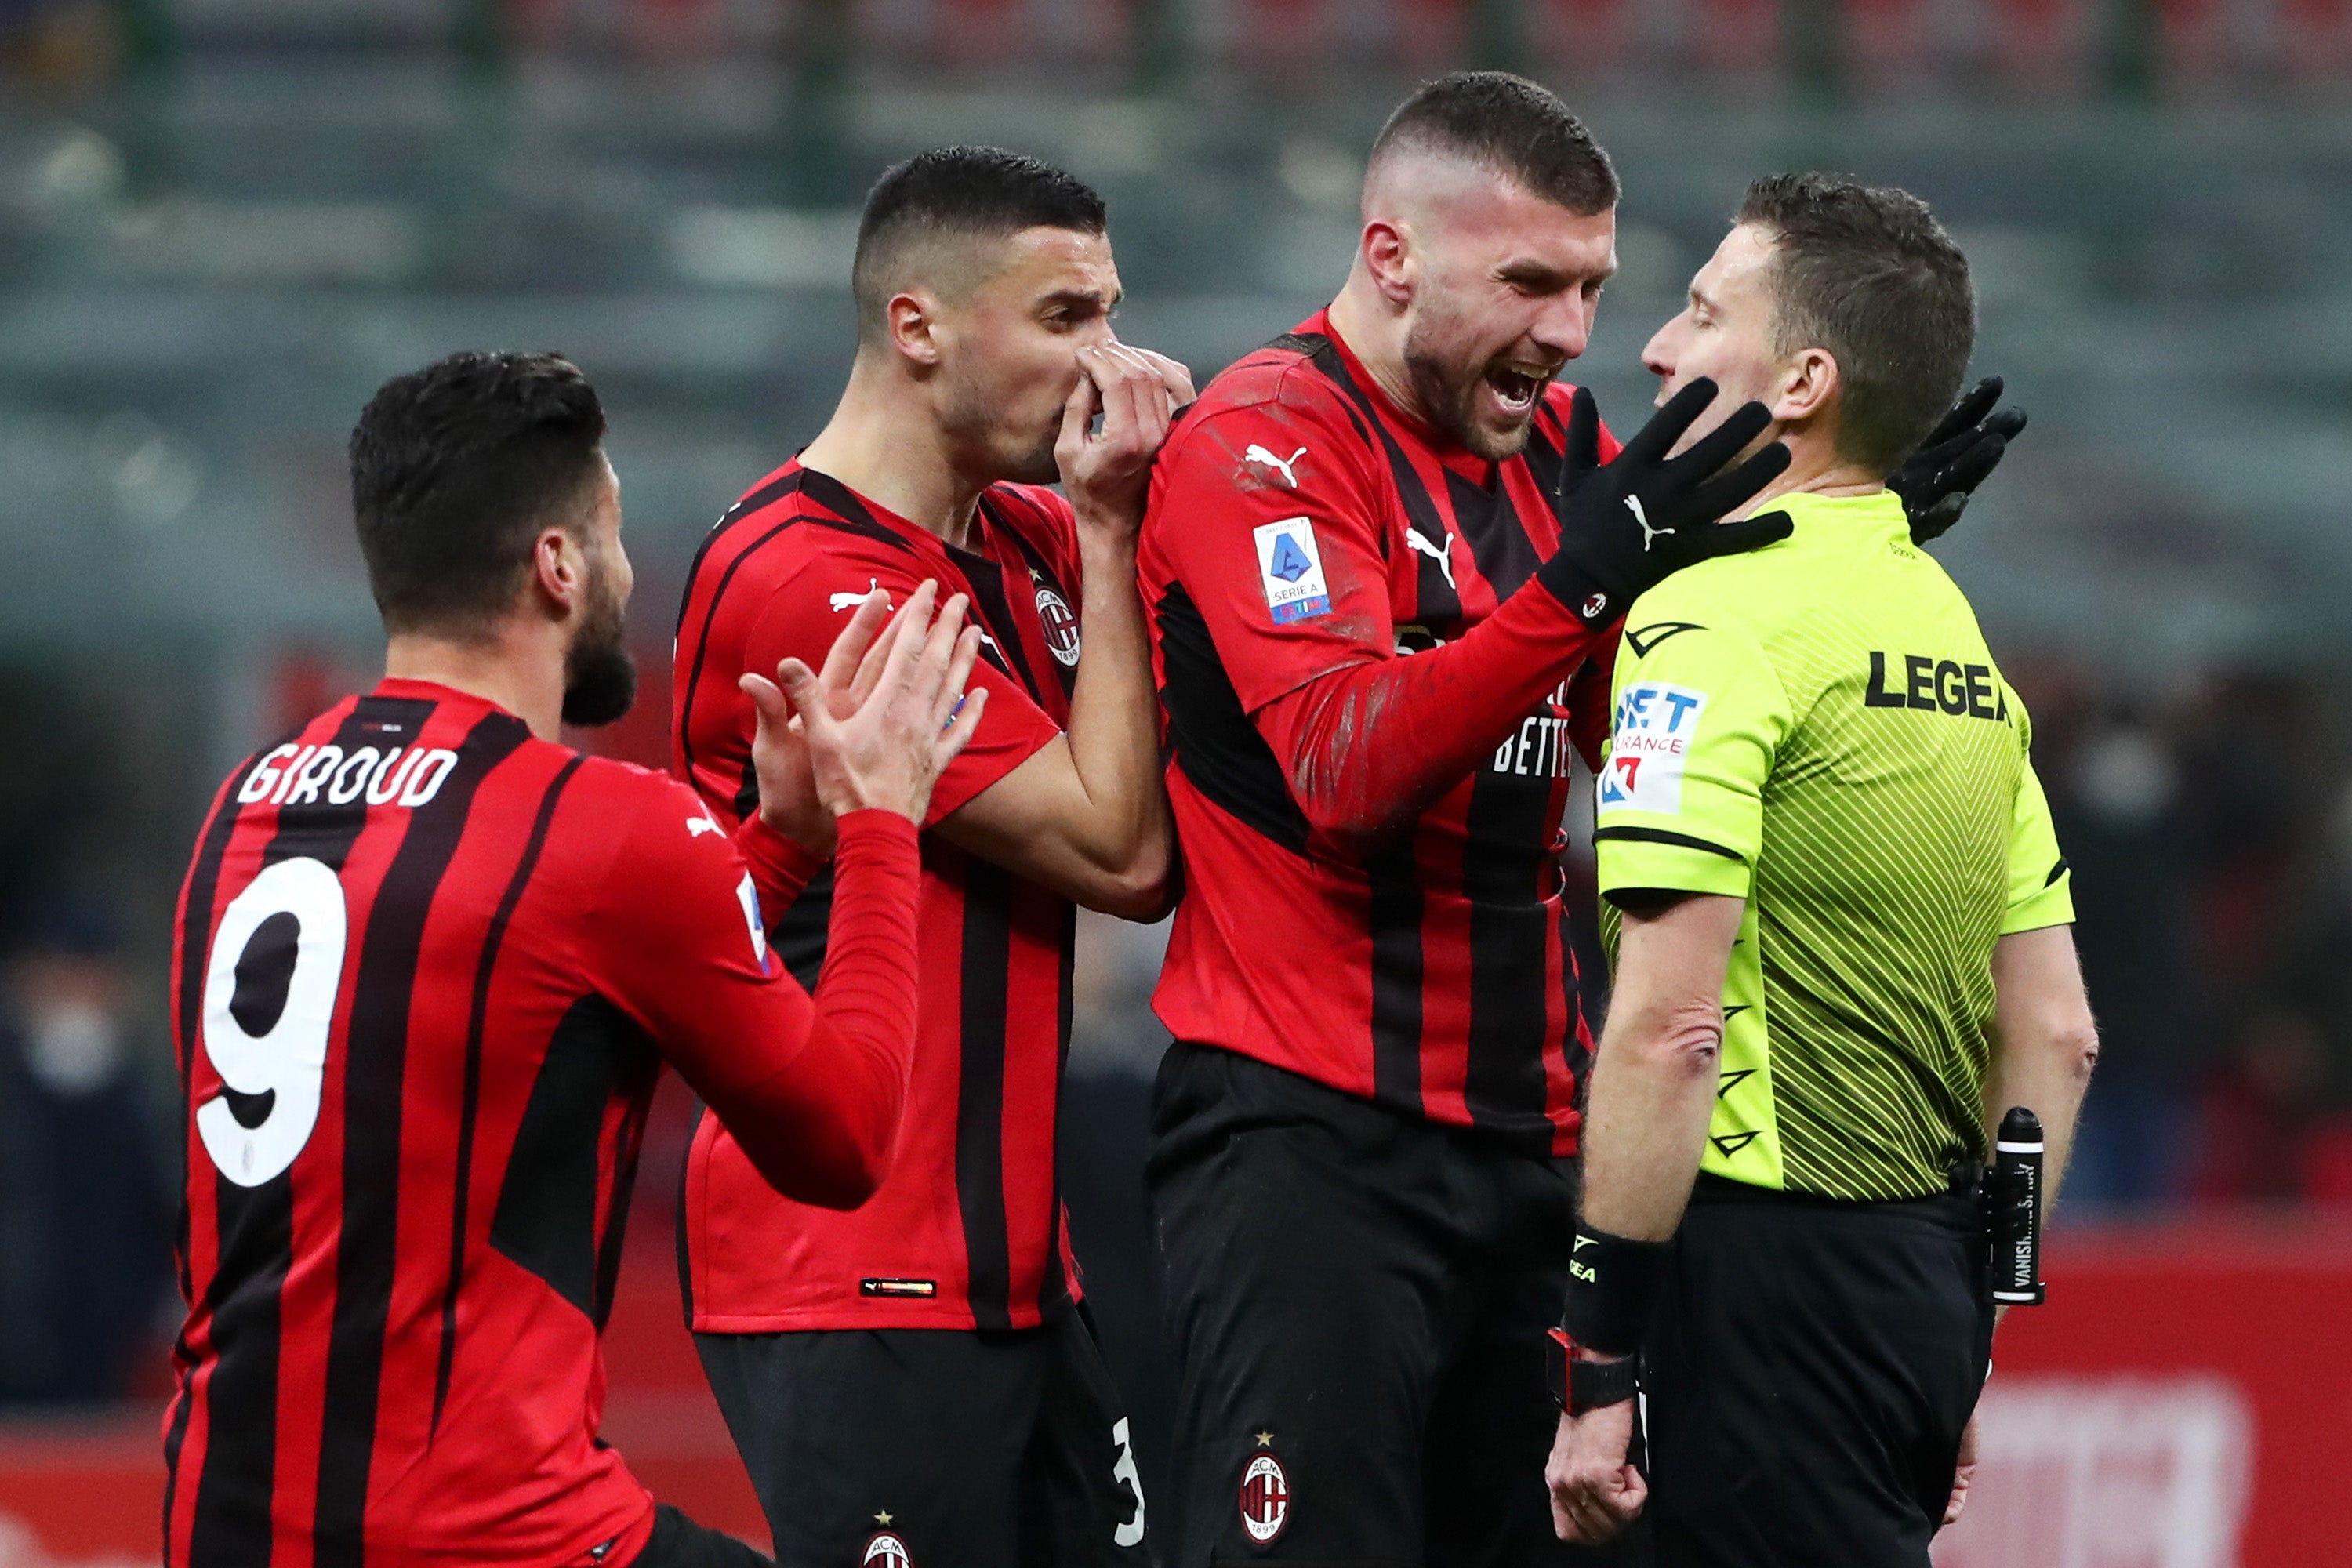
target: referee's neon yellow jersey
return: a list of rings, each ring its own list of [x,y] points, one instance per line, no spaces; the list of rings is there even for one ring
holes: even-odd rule
[[[2071,881],[2031,763],[2028,715],[1994,665],[1969,603],[1938,564],[1913,546],[1898,497],[1885,491],[1843,499],[1794,494],[1772,501],[1795,525],[1787,542],[1685,569],[1642,597],[1630,612],[1615,669],[1612,739],[1595,789],[1599,882],[1604,896],[1643,889],[1738,896],[1748,904],[1725,984],[1722,1071],[1702,1169],[1763,1187],[1847,1199],[1894,1200],[1944,1192],[1951,1167],[1986,1153],[1980,1107],[1994,999],[1990,960],[1998,936],[2072,921]]]

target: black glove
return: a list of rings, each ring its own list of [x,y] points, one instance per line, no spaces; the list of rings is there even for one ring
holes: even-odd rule
[[[1671,574],[1697,562],[1779,542],[1793,531],[1786,513],[1773,512],[1726,525],[1717,521],[1758,494],[1790,465],[1790,449],[1776,441],[1728,473],[1717,473],[1770,423],[1761,403],[1747,403],[1680,457],[1666,456],[1717,395],[1715,382],[1698,377],[1675,395],[1607,465],[1598,462],[1600,419],[1591,391],[1580,386],[1575,393],[1566,440],[1566,472],[1575,477],[1559,507],[1561,535],[1559,549],[1537,573],[1546,586],[1590,626],[1602,625],[1622,616],[1638,596]]]
[[[1908,460],[1886,479],[1886,486],[1903,500],[1914,544],[1923,544],[1942,535],[1958,521],[1971,493],[2001,460],[2007,443],[2026,427],[2027,415],[2013,405],[1990,413],[2004,389],[2002,377],[1989,376],[1962,396]]]

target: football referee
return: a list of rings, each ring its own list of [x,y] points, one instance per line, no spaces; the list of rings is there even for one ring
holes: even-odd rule
[[[1591,1088],[1583,1203],[1566,1313],[1567,1406],[1548,1474],[1562,1537],[1604,1541],[1648,1505],[1658,1564],[1927,1566],[1930,1538],[1961,1502],[1994,1325],[1977,1194],[1990,1120],[2024,1104],[2046,1124],[2051,1173],[2062,1164],[2097,1044],[2072,946],[2070,883],[2028,755],[2030,727],[1958,588],[1914,543],[1885,479],[1953,398],[1973,346],[1974,302],[1966,259],[1920,201],[1902,192],[1805,174],[1764,179],[1644,357],[1668,395],[1700,375],[1721,384],[1717,409],[1762,401],[1793,461],[1756,501],[1792,519],[1785,542],[1689,567],[1634,604],[1615,669],[1612,741],[1596,791],[1600,888],[1620,917],[1615,995]],[[1646,1405],[1647,1475],[1627,1463],[1636,1368]]]

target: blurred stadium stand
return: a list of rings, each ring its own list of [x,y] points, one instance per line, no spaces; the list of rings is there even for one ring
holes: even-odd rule
[[[1925,194],[1970,251],[1983,304],[1979,368],[2005,374],[2034,426],[1940,555],[1969,592],[2038,720],[2038,752],[2077,871],[2084,960],[2108,1036],[2053,1270],[2055,1304],[2008,1331],[1987,1489],[1947,1564],[2343,1563],[2352,1521],[2293,1510],[2352,1459],[2352,1374],[2343,1345],[2294,1327],[2352,1307],[2352,1019],[2336,1000],[2352,948],[2352,0],[0,0],[0,1397],[41,1412],[0,1435],[0,1568],[152,1559],[149,1486],[166,1300],[154,1245],[91,1247],[90,1235],[152,1236],[174,1123],[160,978],[175,880],[210,786],[265,735],[371,678],[378,640],[347,519],[341,442],[380,381],[458,346],[562,348],[606,392],[637,569],[642,663],[657,671],[686,561],[709,520],[817,427],[853,339],[845,281],[860,195],[888,161],[943,141],[995,141],[1066,163],[1106,192],[1129,297],[1120,330],[1209,373],[1323,303],[1348,265],[1361,150],[1405,84],[1457,63],[1510,64],[1559,87],[1591,121],[1626,176],[1619,276],[1580,367],[1622,428],[1651,397],[1636,358],[1754,174],[1787,165],[1839,166]],[[1127,1384],[1150,1482],[1167,1403],[1138,1166],[1157,1030],[1144,1009],[1160,931],[1089,926],[1069,1131],[1072,1200],[1101,1325]],[[756,1527],[679,1331],[666,1257],[677,1144],[654,1140],[614,1354],[614,1435],[664,1493]],[[2272,1362],[2172,1272],[2191,1246],[2228,1252],[2231,1297],[2288,1303]],[[658,763],[667,717],[656,680],[638,715],[592,744]]]

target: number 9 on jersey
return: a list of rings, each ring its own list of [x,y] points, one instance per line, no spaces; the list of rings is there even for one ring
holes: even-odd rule
[[[221,1173],[240,1187],[261,1186],[289,1169],[314,1131],[346,943],[347,907],[339,878],[320,860],[299,857],[264,868],[224,910],[206,964],[201,1022],[204,1047],[226,1089],[197,1108],[194,1121],[203,1143]]]

